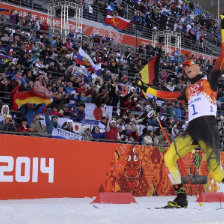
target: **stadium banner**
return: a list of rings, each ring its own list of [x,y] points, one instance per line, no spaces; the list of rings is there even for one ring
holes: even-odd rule
[[[52,138],[70,139],[71,140],[82,140],[82,136],[68,131],[58,128],[54,128],[52,132]]]
[[[136,42],[136,37],[134,36],[129,35],[114,31],[110,31],[105,29],[94,27],[83,24],[82,23],[83,34],[89,36],[94,35],[98,35],[113,39],[113,41],[121,44],[128,45],[136,47],[136,43],[139,47],[141,45],[145,46],[148,44],[153,44],[152,41],[142,38],[138,37]],[[1,14],[4,14],[9,16],[12,9],[16,10],[21,12],[23,17],[24,17],[29,14],[27,13],[32,11],[32,15],[34,19],[38,18],[41,24],[42,23],[46,21],[47,21],[48,24],[56,28],[62,29],[61,28],[61,22],[60,18],[54,18],[51,22],[47,14],[32,10],[30,10],[20,7],[13,5],[12,5],[5,3],[0,3],[0,8],[8,9],[10,11],[6,12],[2,11]],[[181,54],[191,56],[193,53],[195,57],[198,57],[203,56],[206,60],[210,60],[211,61],[217,58],[202,53],[191,51],[192,50],[181,49]],[[69,26],[70,30],[75,31],[76,25],[76,23],[72,21],[69,21]],[[171,47],[171,52],[174,52],[174,47]]]
[[[135,196],[139,196],[168,195],[173,194],[172,187],[164,162],[164,154],[167,148],[159,147],[97,142],[45,138],[10,135],[1,135],[0,172],[0,199],[50,198],[73,197],[90,197],[95,196],[100,192],[130,192]],[[208,175],[205,156],[201,151],[194,151],[183,156],[184,166],[188,173],[192,172],[198,175],[204,175],[209,177],[209,182],[205,185],[193,186],[193,195],[205,191],[215,192],[220,190],[220,185],[213,181]],[[185,185],[188,194],[192,194],[189,186]],[[224,153],[221,153],[221,161],[224,165]]]

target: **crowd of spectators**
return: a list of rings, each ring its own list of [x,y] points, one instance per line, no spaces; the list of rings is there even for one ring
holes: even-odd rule
[[[27,23],[32,22],[31,26],[37,26],[31,15],[29,17],[12,20],[15,12],[11,12],[9,25],[1,23],[2,32],[0,34],[0,54],[8,57],[8,59],[0,57],[0,91],[10,92],[11,101],[10,108],[6,105],[2,105],[0,120],[0,131],[37,133],[50,136],[54,128],[59,128],[74,133],[74,122],[83,123],[86,115],[85,108],[87,103],[92,103],[99,107],[107,105],[113,107],[112,114],[99,117],[99,123],[90,127],[83,125],[83,130],[80,134],[84,140],[107,141],[114,141],[144,144],[167,144],[166,140],[162,134],[155,118],[151,113],[151,106],[156,110],[165,129],[170,137],[175,137],[182,131],[186,129],[185,119],[187,115],[185,105],[176,101],[159,101],[151,96],[147,101],[143,96],[141,92],[136,86],[137,82],[134,77],[139,77],[139,72],[148,61],[157,53],[161,53],[160,73],[157,84],[157,88],[168,91],[177,91],[183,89],[188,83],[179,64],[187,57],[192,55],[181,55],[178,51],[170,55],[164,53],[159,45],[154,48],[152,45],[140,46],[136,53],[131,47],[123,48],[109,39],[99,36],[81,37],[70,31],[66,40],[63,44],[60,33],[49,34],[44,32],[47,30],[45,24],[39,24],[39,28],[35,32],[26,30]],[[47,108],[44,104],[36,105],[28,103],[19,108],[15,103],[13,97],[17,91],[32,90],[43,93],[53,101]],[[96,72],[76,63],[77,54],[80,47],[93,59],[96,64],[101,63],[102,67],[101,75],[97,77]],[[199,59],[204,70],[209,71],[212,67],[213,62],[207,61],[201,56]],[[219,96],[219,108],[222,109],[223,91],[220,87]],[[20,119],[12,116],[11,111],[20,111],[22,115]],[[218,118],[221,133],[223,116],[221,111]],[[58,118],[67,118],[63,125],[58,123]],[[23,23],[23,30],[17,28],[18,22]],[[45,116],[45,124],[41,120],[41,113]],[[144,125],[143,131],[138,129],[138,125]]]
[[[162,15],[167,16],[169,21],[170,21],[169,30],[177,31],[182,33],[182,36],[186,38],[196,42],[199,47],[204,48],[206,43],[205,38],[208,35],[214,39],[214,43],[220,35],[217,19],[207,13],[204,13],[200,7],[196,6],[192,0],[170,0],[172,1],[164,0],[138,0],[140,1],[132,0],[83,0],[85,12],[88,17],[87,18],[93,19],[97,21],[103,22],[105,17],[107,13],[107,7],[112,4],[112,8],[114,9],[111,13],[111,15],[118,15],[132,20],[136,24],[140,34],[154,30],[159,30],[161,27],[161,21]]]

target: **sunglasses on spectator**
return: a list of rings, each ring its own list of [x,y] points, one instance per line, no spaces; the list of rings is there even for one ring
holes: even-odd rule
[[[196,59],[190,59],[184,62],[183,63],[182,65],[184,69],[187,67],[189,67],[195,64],[197,64],[197,63]]]

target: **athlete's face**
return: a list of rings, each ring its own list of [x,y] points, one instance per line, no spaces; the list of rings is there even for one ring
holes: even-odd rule
[[[192,64],[194,65],[186,66],[185,66],[184,70],[186,74],[188,77],[188,78],[192,79],[198,75],[199,73],[200,75],[201,70],[200,66],[197,64]]]

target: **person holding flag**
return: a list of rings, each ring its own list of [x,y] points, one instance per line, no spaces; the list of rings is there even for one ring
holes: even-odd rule
[[[179,208],[188,206],[187,196],[181,180],[181,175],[177,165],[177,161],[178,159],[199,146],[200,146],[206,156],[207,162],[207,168],[213,180],[220,183],[224,183],[224,173],[220,164],[220,145],[219,134],[216,122],[217,103],[216,102],[218,86],[218,80],[223,72],[224,70],[224,16],[221,16],[222,51],[212,71],[208,74],[202,74],[199,62],[194,58],[190,58],[183,63],[183,68],[187,76],[192,83],[181,92],[167,92],[154,89],[140,79],[138,87],[141,88],[144,93],[148,93],[163,99],[170,99],[185,100],[188,104],[188,126],[185,132],[184,132],[175,139],[170,146],[164,157],[165,163],[171,174],[173,186],[177,195],[173,201],[168,202],[168,205],[164,208]]]

